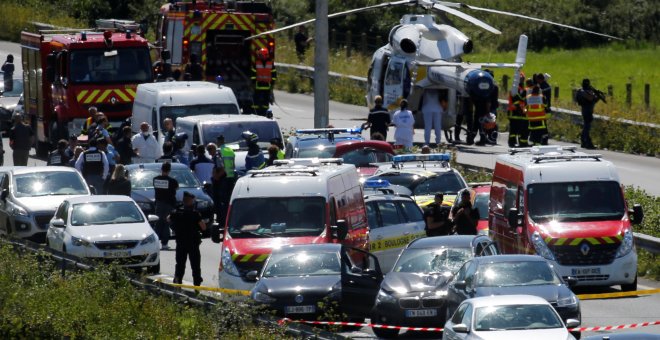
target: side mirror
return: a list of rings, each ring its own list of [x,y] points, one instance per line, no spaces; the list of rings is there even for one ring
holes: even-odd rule
[[[95,187],[92,185],[88,185],[90,192],[93,195],[97,195],[97,191]]]
[[[0,199],[3,201],[5,201],[8,196],[8,192],[9,193],[7,189],[3,189],[1,193],[0,194]]]
[[[169,60],[171,57],[170,51],[166,49],[163,49],[160,54],[161,55],[161,59],[165,60]]]
[[[60,218],[56,218],[56,219],[51,220],[51,224],[53,227],[60,228],[65,228],[65,224],[64,220]]]
[[[457,333],[468,333],[468,330],[467,325],[463,324],[457,324],[452,326],[452,330]]]
[[[580,321],[575,319],[570,319],[566,320],[566,327],[570,329],[570,328],[574,328],[579,326],[580,325]]]
[[[345,220],[337,220],[336,222],[336,226],[333,226],[333,227],[335,234],[334,236],[339,240],[344,240],[346,237],[348,233],[348,226]]]
[[[151,214],[147,216],[148,222],[150,223],[154,223],[159,221],[159,217],[157,215],[153,215]]]
[[[632,216],[631,223],[636,224],[641,224],[643,220],[644,216],[643,207],[639,204],[634,204],[632,211]]]
[[[352,266],[350,271],[351,271],[352,274],[362,274],[363,272],[364,271],[360,268],[356,266]]]
[[[456,281],[453,285],[455,288],[461,290],[465,290],[466,288],[466,282],[462,280],[460,281]]]
[[[508,216],[508,224],[510,228],[514,229],[522,225],[521,217],[522,217],[517,208],[511,208],[508,213],[507,218]]]
[[[565,281],[570,288],[572,288],[576,286],[579,281],[576,277],[574,277],[570,276],[566,278]]]
[[[219,224],[215,224],[211,226],[211,230],[210,235],[212,242],[217,244],[221,243],[224,236],[224,228],[220,227],[220,225]]]
[[[246,273],[246,279],[251,282],[253,282],[257,281],[258,271],[254,270],[253,270]]]

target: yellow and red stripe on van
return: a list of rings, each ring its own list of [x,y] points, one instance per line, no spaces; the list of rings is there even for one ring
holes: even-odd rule
[[[605,237],[597,237],[575,238],[558,238],[546,237],[544,240],[548,246],[578,246],[584,242],[588,242],[592,245],[600,245],[621,243],[623,236],[618,234],[617,236]]]

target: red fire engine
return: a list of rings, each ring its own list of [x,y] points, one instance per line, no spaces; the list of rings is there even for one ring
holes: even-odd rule
[[[149,51],[148,41],[136,34],[136,30],[112,28],[104,31],[90,30],[58,30],[40,31],[36,33],[22,32],[21,37],[22,56],[25,84],[24,88],[25,112],[35,132],[37,153],[43,155],[60,139],[79,132],[84,128],[89,106],[95,106],[106,115],[111,123],[122,121],[130,116],[137,84],[154,81]],[[110,23],[116,27],[118,21],[107,20],[96,22],[100,26]],[[137,25],[130,26],[123,20],[121,27],[137,29]]]
[[[167,60],[161,60],[161,65],[170,64],[173,74],[179,73],[182,77],[192,54],[198,55],[203,71],[203,78],[214,82],[217,76],[222,76],[223,84],[232,88],[244,112],[251,112],[253,93],[253,85],[250,79],[252,70],[255,66],[257,51],[265,47],[269,52],[270,58],[274,59],[275,46],[273,37],[269,35],[247,41],[243,39],[274,28],[272,10],[267,2],[249,1],[224,2],[220,3],[191,1],[162,5],[157,26],[157,39],[156,46],[170,53],[160,53]]]

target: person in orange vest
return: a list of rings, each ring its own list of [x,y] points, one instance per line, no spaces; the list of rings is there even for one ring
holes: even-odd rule
[[[253,104],[252,106],[254,113],[263,116],[269,116],[269,104],[274,103],[272,93],[276,77],[276,70],[273,62],[270,57],[270,53],[265,47],[257,51],[257,59],[255,63],[255,66],[252,70],[252,76],[251,78],[254,82],[254,91]]]
[[[517,89],[510,92],[508,98],[508,105],[507,116],[509,120],[509,132],[508,147],[524,147],[528,146],[528,124],[524,109],[525,107],[525,91],[523,86],[525,79],[524,74],[521,73]]]
[[[531,94],[526,95],[526,105],[525,109],[527,118],[529,122],[530,141],[535,145],[547,145],[549,136],[548,137],[547,121],[546,100],[541,91],[539,85],[532,86]]]

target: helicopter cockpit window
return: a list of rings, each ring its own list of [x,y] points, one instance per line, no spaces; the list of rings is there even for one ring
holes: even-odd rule
[[[393,62],[395,63],[390,63],[390,64],[387,71],[386,81],[386,85],[396,85],[401,84],[402,80],[402,76],[404,65],[403,63],[397,62]]]

